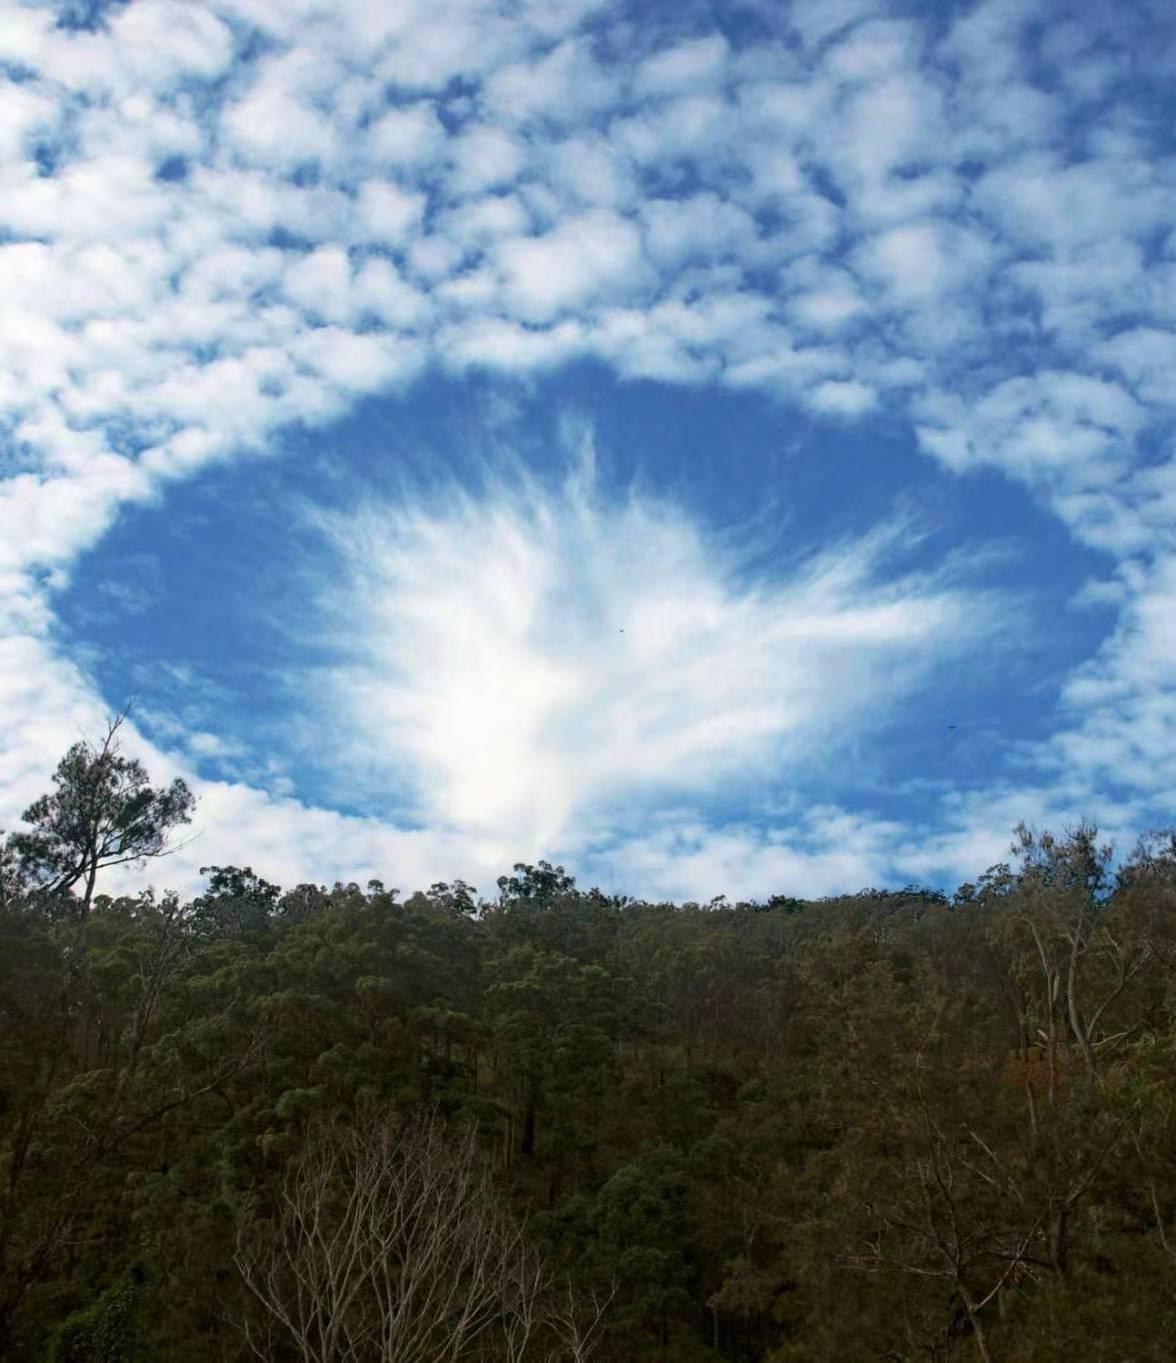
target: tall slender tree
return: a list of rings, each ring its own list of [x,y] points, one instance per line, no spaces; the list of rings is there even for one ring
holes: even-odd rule
[[[111,719],[101,742],[79,741],[64,755],[53,776],[54,790],[38,798],[21,816],[30,829],[9,835],[6,849],[37,896],[54,903],[69,903],[82,919],[90,913],[100,870],[124,863],[142,863],[170,852],[173,831],[190,821],[196,800],[186,784],[177,778],[167,788],[152,788],[144,764],[121,753],[119,736],[126,712]]]

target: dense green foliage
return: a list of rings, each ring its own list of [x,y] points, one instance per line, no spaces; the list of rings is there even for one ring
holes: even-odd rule
[[[1170,1359],[1176,1328],[1176,842],[1153,838],[1114,873],[1085,827],[1056,841],[1021,831],[1016,856],[955,895],[872,891],[817,903],[677,905],[628,902],[577,889],[560,868],[518,866],[490,903],[459,882],[403,898],[379,883],[279,890],[246,868],[212,868],[199,899],[94,897],[83,914],[72,883],[51,894],[18,866],[28,838],[0,859],[0,1356],[15,1363],[246,1360],[248,1325],[273,1361],[302,1358],[282,1333],[258,1334],[259,1304],[242,1279],[240,1238],[276,1224],[282,1189],[330,1135],[371,1113],[438,1113],[456,1144],[467,1131],[494,1197],[569,1292],[570,1315],[606,1302],[597,1360],[988,1360],[1100,1363]],[[548,1328],[521,1354],[487,1330],[463,1357],[587,1357]]]

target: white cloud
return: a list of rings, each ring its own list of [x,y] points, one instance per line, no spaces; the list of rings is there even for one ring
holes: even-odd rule
[[[492,125],[480,124],[459,135],[451,146],[454,170],[450,184],[459,193],[476,193],[508,184],[516,178],[526,163],[526,154],[522,143],[508,131]]]
[[[944,421],[942,429],[922,428],[919,436],[934,453],[959,470],[983,463],[996,464],[1019,476],[1037,479],[1044,487],[1099,487],[1115,480],[1128,457],[1131,442],[1144,420],[1142,409],[1122,387],[1102,379],[1074,373],[1042,371],[1032,376],[1006,379],[971,405],[949,395],[925,400],[923,414]]]
[[[500,237],[524,235],[532,225],[527,208],[518,196],[502,193],[470,201],[445,215],[441,228],[447,236],[467,247],[476,247]]]
[[[752,214],[708,192],[680,199],[654,199],[646,204],[643,212],[645,246],[652,261],[660,267],[675,268],[687,261],[697,262],[717,256],[732,257],[743,264],[756,264],[758,232]]]
[[[17,66],[37,67],[44,58],[54,26],[53,14],[47,10],[22,7],[15,9],[6,16],[6,22],[0,33],[0,58]]]
[[[1169,525],[1167,552],[1149,569],[1127,574],[1129,591],[1116,628],[1099,653],[1070,678],[1063,693],[1063,705],[1069,721],[1052,740],[1051,747],[1058,761],[1093,778],[1107,779],[1134,792],[1151,794],[1160,807],[1170,808],[1176,785],[1172,775],[1172,759],[1176,752],[1176,550]]]
[[[338,150],[335,130],[325,113],[304,102],[296,91],[289,90],[275,80],[260,82],[226,113],[221,125],[236,152],[246,161],[271,168],[293,170],[304,162],[333,158]]]
[[[411,331],[423,326],[431,314],[430,304],[425,296],[410,285],[390,262],[382,259],[374,259],[368,261],[359,271],[354,280],[352,300],[353,314],[378,316],[388,327],[398,331]]]
[[[869,385],[853,380],[834,381],[830,380],[818,385],[814,392],[813,401],[818,411],[849,417],[856,417],[876,406],[878,399],[877,391]]]
[[[113,893],[151,883],[193,894],[200,883],[199,868],[207,863],[251,865],[283,885],[382,878],[409,891],[460,873],[489,890],[493,878],[512,863],[514,848],[440,829],[401,831],[377,820],[349,817],[245,784],[201,780],[182,757],[146,742],[131,719],[122,734],[124,751],[143,760],[154,782],[163,784],[178,776],[187,779],[199,801],[191,827],[180,831],[178,850],[141,871],[131,866],[104,876],[103,887]],[[51,772],[66,749],[80,738],[96,739],[102,735],[110,711],[95,695],[91,680],[34,633],[11,634],[0,628],[0,705],[6,714],[20,713],[26,717],[22,726],[0,729],[0,758],[6,777],[0,792],[0,830],[16,829],[22,810],[49,787]],[[195,759],[235,757],[237,750],[217,734],[197,730],[184,736],[181,745]]]
[[[420,368],[421,360],[419,348],[385,335],[356,334],[346,329],[331,325],[318,328],[299,337],[289,348],[294,359],[310,366],[328,385],[336,386],[349,396],[387,388],[394,383],[402,383],[414,377]]]
[[[841,37],[825,56],[826,67],[839,79],[855,87],[874,81],[888,82],[894,75],[918,67],[924,46],[923,32],[917,24],[876,13],[867,16]],[[880,97],[873,106],[882,122],[887,116],[895,121],[895,130],[881,130],[879,135],[887,139],[896,133],[904,139],[908,131],[908,111],[912,95],[915,102],[934,100],[934,87],[925,78],[916,88],[897,91],[886,83],[876,89]]]
[[[932,299],[941,300],[957,288],[981,288],[992,258],[991,246],[979,234],[941,222],[923,221],[890,229],[867,240],[857,255],[862,271],[877,280],[888,292],[895,305],[900,308],[916,306]]]
[[[731,902],[754,899],[765,900],[774,893],[816,897],[852,891],[894,879],[893,845],[904,830],[898,823],[851,817],[841,810],[823,807],[803,811],[788,811],[788,830],[768,830],[751,823],[712,826],[686,816],[657,820],[652,830],[644,835],[620,839],[589,857],[589,878],[602,880],[607,887],[641,886],[640,893],[648,899],[703,902],[722,894]]]
[[[11,632],[15,623],[7,611],[0,630],[0,702],[6,715],[21,715],[21,726],[5,725],[0,729],[0,760],[6,777],[0,791],[0,827],[10,831],[18,822],[21,811],[47,788],[49,775],[66,749],[82,732],[97,733],[102,719],[102,709],[87,678],[78,669],[55,659],[32,632]]]
[[[798,0],[790,9],[788,17],[792,25],[801,36],[807,45],[814,46],[863,19],[875,16],[879,10],[876,0]]]
[[[656,110],[614,120],[610,132],[624,152],[637,162],[647,165],[672,165],[675,158],[719,161],[728,153],[735,130],[733,106],[723,97],[709,93],[692,93],[677,97],[657,106]]]
[[[589,45],[581,40],[563,42],[539,59],[514,63],[495,72],[485,81],[483,101],[504,122],[524,124],[537,119],[564,125],[575,124],[616,101],[618,80],[595,61]]]
[[[434,106],[429,100],[390,109],[362,133],[367,153],[377,165],[384,164],[394,167],[413,167],[428,163],[437,155],[444,143],[445,135]]]
[[[601,299],[640,280],[644,272],[640,235],[628,220],[606,210],[596,210],[569,219],[544,236],[509,239],[498,246],[495,256],[504,279],[507,300],[520,318],[529,321],[544,321],[591,298]]]
[[[56,121],[57,108],[44,92],[7,82],[4,88],[3,99],[0,103],[0,160],[11,162],[19,160],[25,156],[31,136],[49,127]]]
[[[566,0],[545,4],[529,0],[508,16],[494,0],[409,0],[374,15],[366,0],[347,0],[345,32],[371,38],[363,25],[373,22],[387,32],[376,40],[382,45],[385,37],[391,38],[379,56],[376,69],[380,78],[400,87],[439,89],[456,76],[465,79],[480,76],[506,64],[538,43],[546,44],[564,34],[597,5],[595,0]]]
[[[1098,242],[1122,234],[1152,231],[1167,189],[1149,164],[1116,155],[1102,156],[1067,165],[1055,154],[1034,152],[990,170],[976,190],[976,202],[1012,236],[1034,246],[1069,247]]]
[[[532,373],[555,367],[583,352],[585,341],[582,329],[575,322],[566,322],[540,330],[501,319],[485,319],[443,331],[440,343],[441,355],[448,367],[457,372],[473,367],[509,373]]]
[[[637,67],[633,80],[635,89],[641,95],[666,96],[717,84],[723,79],[730,53],[728,45],[721,35],[715,35],[683,43],[649,57]]]
[[[344,320],[350,311],[351,268],[346,251],[336,247],[321,247],[296,261],[286,273],[282,282],[283,291],[290,300],[319,319]]]
[[[192,76],[210,80],[222,75],[231,61],[233,44],[231,31],[215,14],[204,8],[174,0],[137,0],[116,15],[112,23],[113,52],[128,66],[136,79],[163,89],[168,88],[179,78]]]
[[[357,202],[356,218],[360,239],[383,244],[400,244],[421,226],[427,201],[423,194],[406,190],[394,183],[368,181],[360,186]]]
[[[881,724],[888,709],[943,659],[987,633],[993,618],[985,598],[931,577],[909,577],[887,568],[897,531],[828,551],[782,580],[743,581],[739,562],[673,507],[635,495],[607,503],[580,477],[557,491],[495,485],[477,498],[448,492],[427,503],[378,506],[324,522],[347,569],[332,570],[321,618],[346,623],[331,640],[343,652],[326,705],[339,742],[352,742],[355,766],[378,784],[407,769],[424,817],[484,835],[533,857],[576,837],[574,824],[610,800],[660,788],[687,792],[741,774],[796,771],[839,744],[848,728]]]
[[[835,160],[846,177],[863,184],[888,181],[893,171],[905,165],[933,160],[935,135],[946,119],[936,89],[906,71],[868,85],[848,98],[826,132]],[[892,190],[898,187],[888,183],[885,188]]]
[[[566,201],[619,209],[638,196],[631,168],[613,145],[601,135],[574,137],[555,142],[546,148],[543,169],[545,178]]]
[[[1098,348],[1098,357],[1121,372],[1128,383],[1142,400],[1163,405],[1176,405],[1176,385],[1172,382],[1176,371],[1176,332],[1143,327],[1120,332]]]
[[[835,330],[863,313],[868,307],[855,277],[846,270],[825,265],[812,257],[799,261],[785,272],[785,282],[799,290],[788,299],[788,314],[804,327],[819,330]]]

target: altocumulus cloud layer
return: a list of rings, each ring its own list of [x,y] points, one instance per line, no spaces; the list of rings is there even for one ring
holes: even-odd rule
[[[891,560],[901,525],[807,558],[783,578],[759,578],[679,508],[638,492],[606,496],[581,472],[554,493],[508,478],[443,502],[424,497],[371,507],[339,539],[338,665],[328,713],[348,780],[404,779],[405,818],[347,817],[246,778],[205,783],[199,860],[245,858],[274,876],[493,874],[515,856],[559,853],[627,888],[684,893],[829,889],[897,875],[960,875],[997,856],[1012,820],[1107,810],[1119,830],[1142,827],[1171,811],[1176,751],[1176,477],[1171,458],[1176,278],[1170,101],[1161,79],[1176,58],[1165,7],[1045,6],[1005,1],[923,9],[850,0],[731,7],[720,32],[710,10],[585,2],[366,4],[356,0],[136,0],[128,5],[9,5],[0,34],[0,373],[4,482],[0,486],[0,669],[5,821],[39,785],[61,746],[105,708],[84,668],[55,642],[55,602],[80,558],[132,507],[169,495],[212,465],[275,452],[293,423],[327,429],[365,397],[409,392],[427,372],[519,382],[589,359],[625,379],[766,395],[830,434],[884,420],[902,425],[931,468],[964,478],[987,467],[1016,482],[1107,565],[1082,594],[1118,612],[1106,642],[1061,685],[1052,735],[1022,749],[985,790],[942,792],[935,817],[918,824],[801,800],[733,817],[708,808],[708,789],[783,764],[800,777],[852,731],[970,650],[991,646],[1000,606],[949,565],[916,575]],[[158,773],[181,769],[218,736],[202,730],[148,753]],[[634,565],[610,552],[619,532],[646,557]]]

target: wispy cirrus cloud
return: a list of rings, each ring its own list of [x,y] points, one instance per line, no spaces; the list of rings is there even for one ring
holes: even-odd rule
[[[633,489],[617,495],[596,486],[587,443],[577,471],[561,484],[492,475],[475,495],[450,486],[317,519],[342,561],[329,569],[314,633],[330,647],[332,680],[305,687],[325,708],[316,732],[332,717],[335,742],[352,752],[342,780],[387,788],[394,774],[410,783],[414,818],[495,836],[529,856],[580,842],[579,823],[598,820],[612,801],[671,794],[677,803],[714,790],[770,786],[838,752],[867,715],[874,728],[923,681],[994,633],[1006,597],[982,590],[950,559],[933,571],[905,568],[918,536],[911,522],[898,519],[863,537],[764,568],[782,549],[775,536],[745,536],[738,550],[674,506]],[[749,572],[753,549],[762,566]]]

